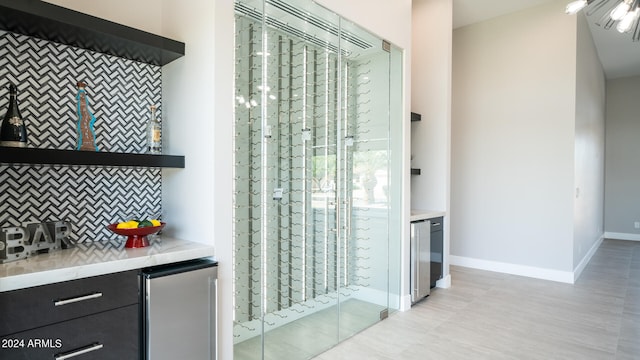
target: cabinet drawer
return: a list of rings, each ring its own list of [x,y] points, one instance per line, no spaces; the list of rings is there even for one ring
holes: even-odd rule
[[[0,338],[0,351],[3,360],[70,359],[68,360],[139,359],[139,306],[136,304],[100,313],[6,336]]]
[[[123,272],[81,279],[29,288],[0,293],[1,314],[0,329],[0,336],[6,335],[75,318],[124,306],[139,303],[139,285],[138,270]]]
[[[443,229],[443,217],[436,217],[438,218],[433,218],[429,219],[431,223],[431,232],[440,231]]]

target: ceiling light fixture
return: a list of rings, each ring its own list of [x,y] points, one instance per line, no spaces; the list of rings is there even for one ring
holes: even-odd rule
[[[575,14],[584,9],[587,16],[591,16],[595,14],[599,14],[600,18],[595,24],[608,30],[616,24],[616,29],[621,33],[632,33],[632,40],[636,42],[640,41],[640,0],[579,0],[570,2],[566,7],[566,14]]]

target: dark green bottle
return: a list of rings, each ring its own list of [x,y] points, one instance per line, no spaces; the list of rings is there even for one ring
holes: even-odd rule
[[[8,108],[1,125],[0,130],[0,146],[15,147],[27,147],[27,133],[26,126],[19,110],[17,95],[17,88],[14,83],[10,83],[9,90],[10,99]]]

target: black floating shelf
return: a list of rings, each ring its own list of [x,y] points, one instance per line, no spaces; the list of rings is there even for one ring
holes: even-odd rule
[[[0,147],[0,163],[7,164],[30,164],[53,165],[87,165],[121,167],[151,167],[174,168],[185,168],[185,156],[139,154],[66,150],[28,148]]]
[[[411,175],[420,175],[421,173],[421,169],[412,168],[411,171]]]
[[[76,47],[116,56],[123,58],[155,65],[164,65],[184,55],[185,51],[185,44],[180,42],[133,28],[38,0],[0,0],[0,30],[4,30]]]
[[[421,114],[416,113],[412,112],[411,113],[411,118],[410,118],[412,122],[415,121],[421,121]]]

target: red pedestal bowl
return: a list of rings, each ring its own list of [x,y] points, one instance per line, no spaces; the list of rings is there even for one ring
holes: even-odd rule
[[[147,236],[156,233],[162,229],[165,225],[165,223],[161,221],[161,225],[152,227],[147,227],[127,229],[118,229],[116,224],[111,224],[107,226],[108,229],[118,235],[127,236],[127,240],[124,248],[139,248],[149,246],[149,242]]]

